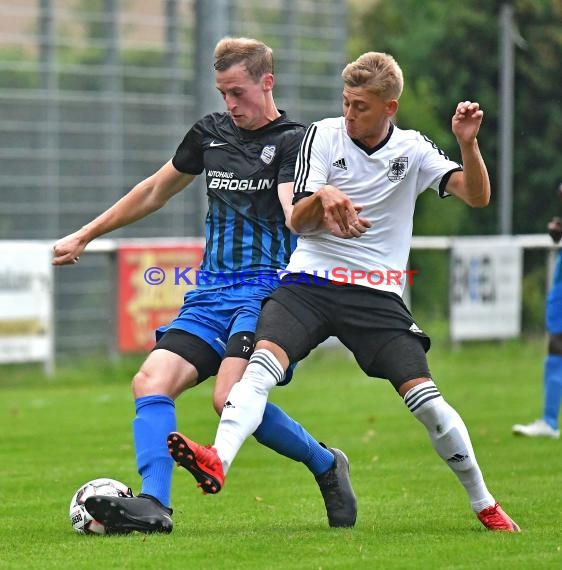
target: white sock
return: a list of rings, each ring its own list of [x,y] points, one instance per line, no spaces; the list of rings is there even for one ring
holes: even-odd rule
[[[262,420],[269,392],[274,386],[284,378],[284,369],[272,353],[265,349],[258,349],[252,355],[242,379],[231,389],[223,409],[214,445],[222,464],[225,475],[244,441],[258,428]]]
[[[412,413],[426,428],[433,446],[439,455],[453,471],[468,493],[473,511],[478,512],[496,503],[486,486],[474,453],[468,432],[462,419],[459,415],[443,398],[433,381],[429,381],[418,385],[408,391],[404,397],[404,402]]]

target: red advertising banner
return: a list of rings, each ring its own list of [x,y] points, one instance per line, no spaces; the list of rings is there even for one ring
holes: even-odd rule
[[[154,329],[171,321],[177,314],[182,304],[184,293],[196,286],[174,278],[178,273],[188,268],[193,268],[192,272],[199,269],[204,249],[204,239],[200,243],[161,245],[124,245],[119,247],[117,254],[118,276],[118,347],[121,352],[145,352],[151,349],[155,343]]]

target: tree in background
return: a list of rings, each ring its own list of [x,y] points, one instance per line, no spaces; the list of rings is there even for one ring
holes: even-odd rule
[[[369,50],[388,51],[396,57],[404,69],[406,82],[398,119],[402,127],[416,129],[430,134],[438,145],[455,157],[455,144],[448,126],[456,101],[467,98],[479,100],[486,114],[479,141],[489,169],[493,188],[497,187],[498,151],[497,133],[498,123],[499,8],[502,3],[485,0],[456,1],[446,0],[402,0],[398,2],[380,0],[360,9],[362,14],[351,14],[350,58]],[[514,131],[514,233],[540,233],[557,206],[554,190],[562,178],[562,110],[560,88],[562,73],[562,0],[514,0],[513,6],[520,33],[527,43],[527,50],[516,50],[516,81]],[[488,234],[497,232],[497,198],[493,195],[491,206],[482,212],[448,207],[447,216],[435,216],[435,202],[424,197],[420,200],[415,229],[417,234]]]
[[[406,80],[398,117],[401,126],[425,132],[454,159],[458,150],[449,127],[451,115],[458,100],[477,99],[486,111],[479,142],[489,170],[493,192],[491,206],[483,210],[471,210],[457,203],[439,204],[430,192],[424,193],[418,202],[414,228],[415,235],[462,235],[493,234],[498,232],[497,174],[498,170],[499,56],[499,10],[503,2],[486,0],[402,0],[398,2],[380,0],[351,6],[349,55],[352,59],[366,50],[386,51],[394,55],[403,68]],[[562,179],[562,107],[561,103],[562,51],[562,0],[513,0],[514,12],[519,32],[528,44],[525,51],[516,47],[514,139],[514,182],[513,233],[543,233],[546,221],[559,211],[555,190]],[[421,268],[411,295],[421,317],[443,317],[446,310],[448,271],[446,260],[441,254],[413,251],[411,257],[412,268]],[[526,255],[523,318],[526,327],[541,330],[544,299],[544,254]]]

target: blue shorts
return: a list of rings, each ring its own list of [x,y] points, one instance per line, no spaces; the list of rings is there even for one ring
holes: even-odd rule
[[[211,289],[194,289],[187,292],[184,297],[184,302],[176,318],[167,325],[160,327],[156,330],[156,340],[158,341],[168,329],[180,329],[196,336],[208,344],[223,359],[228,340],[232,335],[242,332],[255,332],[263,300],[273,292],[280,284],[275,279],[264,282],[257,281]],[[292,364],[287,371],[284,381],[279,385],[288,383],[292,379],[293,370],[296,364]]]
[[[558,334],[562,333],[562,251],[557,256],[552,285],[547,298],[546,309],[546,329],[551,334]]]
[[[179,329],[195,335],[211,346],[222,358],[225,352],[227,342],[231,335],[241,332],[255,332],[263,299],[272,293],[278,283],[260,283],[256,281],[252,283],[239,284],[213,289],[194,289],[187,292],[184,297],[184,302],[176,318],[168,324],[157,329],[156,334],[157,341],[169,329]]]

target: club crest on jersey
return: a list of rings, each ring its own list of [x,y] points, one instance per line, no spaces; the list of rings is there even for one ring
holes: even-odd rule
[[[269,165],[273,161],[275,154],[276,150],[276,146],[274,145],[267,145],[263,147],[262,152],[260,158],[265,164]]]
[[[408,166],[408,157],[400,157],[389,160],[389,170],[387,174],[390,181],[395,182],[404,179]]]

